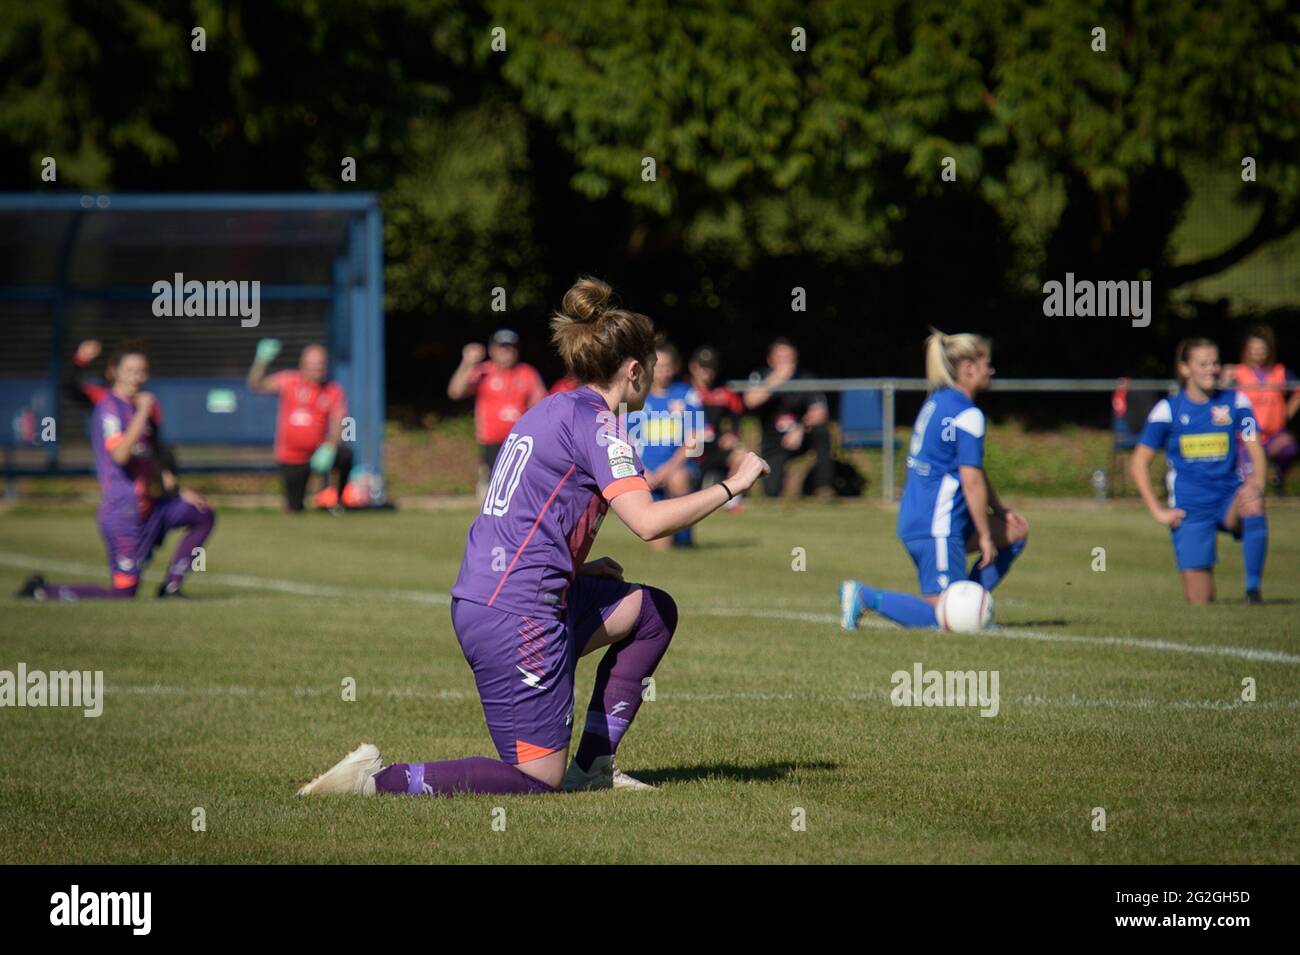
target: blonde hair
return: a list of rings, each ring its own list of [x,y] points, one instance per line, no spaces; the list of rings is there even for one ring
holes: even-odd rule
[[[968,333],[948,335],[933,328],[925,343],[926,377],[931,390],[955,386],[955,376],[958,364],[965,360],[973,360],[991,355],[991,341],[986,337]]]
[[[565,294],[561,307],[551,318],[552,341],[569,371],[579,382],[604,385],[611,381],[626,360],[635,359],[648,364],[656,351],[656,336],[652,321],[644,315],[615,306],[613,288],[595,277],[586,276],[579,279]]]

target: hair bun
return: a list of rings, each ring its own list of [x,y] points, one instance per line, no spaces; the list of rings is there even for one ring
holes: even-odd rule
[[[614,293],[612,287],[603,281],[586,275],[577,281],[565,295],[562,305],[562,312],[574,321],[583,324],[594,323],[611,308]]]

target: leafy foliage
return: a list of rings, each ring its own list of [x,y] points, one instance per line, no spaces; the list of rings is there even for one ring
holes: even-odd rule
[[[750,0],[604,0],[351,0],[103,0],[0,1],[0,176],[6,188],[51,188],[38,179],[41,157],[58,157],[60,189],[376,189],[385,199],[389,307],[403,339],[397,359],[452,360],[442,329],[453,320],[475,335],[499,318],[486,310],[492,286],[508,288],[511,309],[541,310],[582,270],[602,273],[638,297],[667,328],[697,337],[701,319],[747,352],[790,319],[781,315],[793,284],[813,288],[816,313],[800,319],[806,337],[829,344],[848,323],[863,334],[821,349],[823,366],[898,360],[922,327],[952,312],[996,335],[1021,334],[1040,354],[1059,351],[1068,331],[1027,327],[1041,282],[1064,273],[1155,280],[1158,299],[1227,269],[1300,227],[1300,15],[1284,0],[1175,0],[1078,4],[1070,0]],[[1185,215],[1196,169],[1238,176],[1245,156],[1258,161],[1258,181],[1236,186],[1239,215],[1252,223],[1195,260],[1178,255],[1171,241]],[[1080,366],[1117,353],[1099,338],[1070,353]],[[861,323],[864,301],[891,318],[893,335]],[[342,157],[357,159],[358,183],[340,181]],[[191,50],[194,27],[206,29],[207,52]],[[957,180],[940,177],[950,156]]]

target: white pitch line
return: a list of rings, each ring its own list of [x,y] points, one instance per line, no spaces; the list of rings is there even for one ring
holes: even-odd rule
[[[961,635],[981,639],[997,638],[1074,643],[1104,646],[1118,646],[1157,651],[1232,657],[1264,662],[1300,664],[1300,655],[1261,648],[1190,644],[1164,640],[1153,640],[1112,636],[1093,636],[1053,633],[1024,628],[996,626],[990,629],[973,634]],[[775,610],[756,608],[714,608],[696,608],[691,612],[716,616],[787,620],[820,624],[839,624],[838,614]],[[903,629],[891,623],[873,618],[867,618],[859,625],[873,629],[899,631]]]
[[[1062,697],[1045,697],[1035,693],[1003,698],[1002,705],[1149,710],[1168,709],[1225,711],[1255,709],[1300,709],[1300,699],[1271,702],[1245,703],[1239,700],[1184,700],[1162,701],[1144,697],[1132,700],[1081,697],[1074,694]],[[843,694],[784,692],[718,692],[714,693],[674,692],[661,689],[656,696],[658,702],[807,702],[849,704],[864,703],[882,703],[890,699],[890,690],[875,689]],[[108,683],[105,688],[108,693],[141,696],[218,697],[333,697],[340,691],[333,687],[258,688],[234,685],[210,687],[185,687],[159,684],[115,685]],[[408,688],[382,688],[364,691],[368,694],[389,699],[409,699],[478,701],[479,697],[475,691],[453,689],[423,690]]]
[[[451,595],[428,591],[396,590],[365,590],[258,576],[204,571],[203,578],[212,582],[240,589],[278,592],[301,596],[354,599],[359,596],[369,596],[398,599],[427,605],[450,606]],[[41,558],[29,555],[0,551],[0,564],[28,570],[48,570],[60,573],[101,576],[105,574],[104,566],[90,565],[78,562]]]
[[[970,636],[980,639],[1010,639],[1103,646],[1116,646],[1143,650],[1236,658],[1259,662],[1300,664],[1300,655],[1281,651],[1253,647],[1191,644],[1159,639],[1147,639],[1113,636],[1096,636],[1055,633],[1011,626],[994,628]],[[358,597],[398,599],[430,606],[450,606],[451,594],[432,591],[355,589],[258,576],[204,572],[205,579],[239,589],[271,591],[303,596],[354,599]],[[781,620],[838,626],[838,614],[755,607],[686,607],[686,612],[699,615],[766,620]],[[0,564],[25,569],[44,568],[68,574],[103,574],[103,567],[0,551]],[[868,618],[864,624],[875,629],[897,630],[902,629],[875,618]]]

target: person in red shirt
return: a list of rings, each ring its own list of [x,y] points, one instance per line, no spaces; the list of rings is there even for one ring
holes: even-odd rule
[[[558,394],[574,390],[579,387],[579,383],[576,378],[568,373],[554,382],[548,390],[548,395]]]
[[[1251,402],[1259,430],[1259,439],[1265,450],[1266,460],[1277,467],[1272,484],[1277,492],[1282,492],[1288,472],[1300,453],[1300,446],[1288,429],[1288,423],[1300,410],[1300,380],[1293,371],[1277,360],[1277,344],[1270,326],[1258,325],[1249,329],[1243,342],[1241,363],[1224,368],[1223,386],[1239,389]]]
[[[490,473],[501,445],[509,435],[516,421],[530,408],[547,396],[541,375],[531,366],[519,361],[518,335],[510,329],[499,329],[494,333],[486,350],[488,360],[484,360],[485,348],[476,342],[464,346],[461,363],[448,383],[448,396],[455,401],[475,397],[476,438],[482,449],[482,477]],[[481,488],[487,486],[484,479],[480,484]]]
[[[720,357],[716,349],[708,344],[695,349],[688,364],[689,380],[704,408],[705,424],[703,450],[697,461],[702,477],[701,486],[706,486],[726,476],[732,464],[742,459],[747,450],[740,437],[740,421],[745,409],[740,395],[724,386],[714,386],[720,367]],[[741,497],[734,497],[724,505],[730,511],[741,505]]]
[[[352,452],[342,441],[343,420],[347,413],[345,394],[341,386],[328,378],[328,358],[325,347],[312,343],[301,351],[298,370],[266,375],[267,367],[279,353],[280,343],[274,339],[264,339],[258,343],[256,356],[248,374],[247,385],[254,392],[279,395],[279,403],[275,441],[275,456],[284,481],[287,507],[290,512],[301,512],[311,471],[321,473],[328,485],[331,473],[336,475],[336,500],[341,501],[352,463]]]

